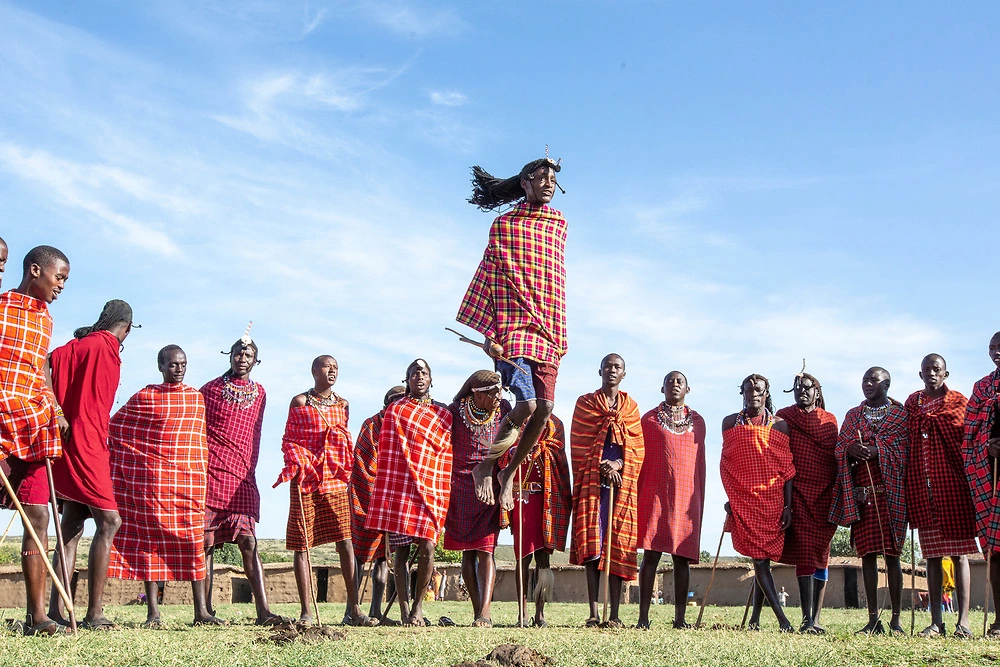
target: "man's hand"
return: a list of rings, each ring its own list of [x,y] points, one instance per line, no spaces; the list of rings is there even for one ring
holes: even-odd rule
[[[731,513],[731,507],[729,502],[727,501],[724,505],[724,509],[727,515],[727,518]]]
[[[782,512],[780,526],[780,530],[784,531],[788,529],[791,525],[792,519],[792,512],[790,506],[784,507]]]
[[[494,340],[487,337],[482,346],[487,355],[494,359],[503,356],[504,352],[504,348]]]
[[[600,472],[601,476],[608,480],[614,487],[620,487],[622,483],[621,471],[625,463],[621,460],[602,460],[600,464]]]
[[[62,415],[56,417],[59,431],[63,440],[68,440],[70,435],[70,425],[67,419]]]
[[[1000,438],[990,438],[987,442],[987,448],[990,456],[996,457],[1000,458]]]
[[[855,443],[848,446],[847,451],[848,456],[856,460],[867,461],[877,458],[878,454],[877,447],[872,446],[860,443]]]

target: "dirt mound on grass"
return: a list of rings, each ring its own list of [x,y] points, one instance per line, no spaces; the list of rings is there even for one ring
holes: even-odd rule
[[[268,634],[257,638],[258,642],[282,645],[297,641],[312,644],[328,641],[338,641],[346,639],[347,635],[346,631],[336,629],[330,626],[319,627],[315,626],[303,626],[296,623],[287,623],[271,627]]]
[[[474,662],[464,661],[453,665],[452,667],[545,667],[555,664],[555,660],[531,648],[516,644],[501,644],[490,653],[482,659]]]

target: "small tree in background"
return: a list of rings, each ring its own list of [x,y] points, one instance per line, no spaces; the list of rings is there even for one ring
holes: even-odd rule
[[[850,529],[842,526],[837,528],[831,544],[831,557],[837,556],[848,557],[858,557],[850,542]],[[901,556],[901,562],[911,563],[911,538],[909,532],[905,538]],[[918,564],[921,559],[921,555],[918,543],[915,547],[916,560]]]

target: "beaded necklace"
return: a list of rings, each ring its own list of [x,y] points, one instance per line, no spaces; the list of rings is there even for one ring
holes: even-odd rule
[[[408,399],[413,402],[419,404],[430,404],[433,400],[429,393],[421,397],[407,396]]]
[[[680,434],[688,432],[692,428],[693,420],[690,409],[686,405],[676,406],[670,406],[664,400],[658,407],[656,416],[658,421],[663,428],[675,434]]]
[[[888,402],[880,407],[872,407],[866,403],[863,407],[863,414],[865,419],[870,423],[879,422],[887,416],[888,410],[892,402]]]
[[[756,425],[764,427],[773,425],[774,420],[774,416],[770,411],[765,408],[762,415],[752,417],[747,415],[745,409],[740,411],[737,415],[736,420],[736,425]],[[761,416],[761,424],[754,424],[753,420]]]
[[[460,415],[465,426],[475,435],[481,435],[491,428],[495,423],[499,415],[499,407],[493,410],[484,410],[477,407],[474,402],[472,394],[461,400],[460,411]]]
[[[944,395],[933,399],[925,399],[925,393],[921,391],[918,395],[918,409],[920,412],[925,414],[933,411],[943,404],[944,400]]]
[[[324,397],[317,393],[314,389],[310,388],[305,394],[306,402],[309,406],[319,409],[333,406],[339,403],[341,399],[337,394],[333,392],[328,396]]]
[[[239,409],[247,409],[254,403],[259,395],[260,389],[258,384],[250,379],[248,385],[238,385],[231,381],[229,375],[223,375],[224,385],[222,392],[223,399],[228,403],[233,405]]]

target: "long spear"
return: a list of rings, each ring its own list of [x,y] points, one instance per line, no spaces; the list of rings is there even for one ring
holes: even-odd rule
[[[707,589],[706,589],[695,625],[696,628],[701,626],[703,614],[707,605],[708,596],[713,584],[717,566],[721,551],[721,548],[726,530],[726,525],[728,522],[728,516],[723,527],[713,564]],[[675,596],[679,594],[675,589]]]
[[[484,343],[469,338],[451,328],[445,327],[445,330],[455,334],[459,337],[460,342],[468,343],[484,350]],[[520,372],[530,376],[530,373],[516,364],[511,360],[499,354],[493,354],[489,354],[494,358],[507,363]],[[502,349],[498,345],[497,347],[502,351]]]

